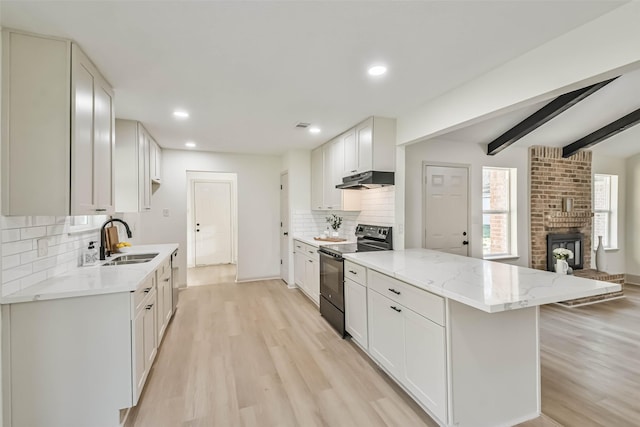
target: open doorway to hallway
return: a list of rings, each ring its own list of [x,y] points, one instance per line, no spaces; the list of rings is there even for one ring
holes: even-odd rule
[[[187,268],[187,286],[232,282],[236,280],[237,244],[237,175],[233,173],[228,173],[193,171],[187,171]]]

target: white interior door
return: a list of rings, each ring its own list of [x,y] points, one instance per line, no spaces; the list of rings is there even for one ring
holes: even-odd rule
[[[281,177],[280,208],[280,217],[281,225],[280,232],[281,272],[281,277],[287,284],[289,281],[289,212],[288,189],[288,173],[283,173]]]
[[[425,225],[423,247],[436,250],[467,256],[469,245],[468,220],[468,167],[451,167],[424,165],[424,200],[423,213]]]
[[[195,265],[199,266],[232,263],[232,241],[231,206],[231,182],[194,182],[194,199],[195,251]]]

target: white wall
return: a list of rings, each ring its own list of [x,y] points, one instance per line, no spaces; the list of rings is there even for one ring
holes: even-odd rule
[[[626,195],[626,217],[628,220],[625,232],[626,240],[625,251],[626,269],[625,273],[640,277],[640,219],[640,192],[637,190],[640,189],[640,154],[639,154],[626,159],[626,189],[625,193],[619,193],[623,196]],[[638,283],[639,278],[635,278],[633,282]]]
[[[162,163],[162,183],[152,196],[152,211],[140,214],[140,227],[142,231],[142,243],[162,243],[175,242],[180,244],[179,263],[179,284],[183,286],[186,282],[187,212],[187,171],[203,171],[237,173],[237,185],[238,205],[238,248],[237,281],[245,281],[263,278],[279,277],[279,251],[273,249],[279,247],[279,185],[281,162],[278,156],[232,154],[177,150],[163,150]],[[162,211],[169,208],[169,217],[164,217]]]
[[[482,258],[482,166],[517,168],[517,209],[518,259],[502,261],[521,266],[529,266],[529,236],[528,159],[528,152],[527,148],[512,147],[494,156],[486,156],[486,147],[473,143],[462,143],[436,139],[431,141],[406,146],[405,179],[405,231],[404,236],[406,248],[417,248],[422,246],[423,222],[423,210],[422,206],[423,196],[423,161],[429,162],[466,165],[470,166],[469,192],[470,196],[470,248],[472,257]]]
[[[638,43],[640,39],[640,2],[630,2],[503,65],[427,103],[417,110],[397,119],[397,143],[403,144],[421,140],[528,105],[613,77],[640,66],[640,49]]]
[[[626,273],[626,262],[627,224],[626,220],[627,216],[626,183],[627,178],[626,165],[626,159],[604,156],[594,152],[592,163],[592,174],[603,174],[618,175],[618,250],[606,250],[606,271],[611,274],[620,273]],[[597,243],[597,237],[593,236],[592,240],[594,247],[590,250],[594,250]],[[591,256],[591,268],[595,268],[595,256]],[[639,217],[631,215],[627,217],[632,220]]]

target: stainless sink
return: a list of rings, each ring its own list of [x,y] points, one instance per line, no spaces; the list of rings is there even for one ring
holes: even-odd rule
[[[156,257],[159,253],[147,253],[145,254],[135,254],[125,255],[119,256],[113,259],[113,261],[120,261],[141,260],[145,260],[145,262],[149,261]]]
[[[139,254],[123,255],[116,258],[102,265],[104,266],[112,266],[125,265],[145,263],[150,261],[156,257],[159,253],[151,253],[147,254]]]

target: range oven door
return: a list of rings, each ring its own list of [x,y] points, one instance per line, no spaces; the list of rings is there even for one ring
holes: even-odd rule
[[[344,261],[341,256],[329,254],[319,251],[320,257],[320,295],[342,312],[344,312]]]

